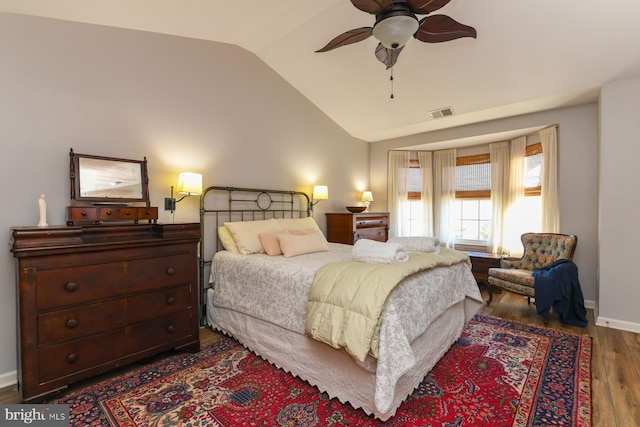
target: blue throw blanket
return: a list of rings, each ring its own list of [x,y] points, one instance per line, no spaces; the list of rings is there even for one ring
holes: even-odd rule
[[[552,264],[541,268],[535,269],[533,273],[534,281],[535,303],[538,314],[547,317],[552,306],[554,312],[558,314],[562,323],[570,325],[583,327],[587,325],[586,311],[583,296],[579,282],[577,266],[571,261],[566,259],[560,259]]]

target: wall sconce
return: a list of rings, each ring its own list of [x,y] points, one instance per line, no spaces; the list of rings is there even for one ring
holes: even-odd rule
[[[170,210],[172,214],[176,209],[176,204],[185,198],[189,196],[202,194],[202,175],[197,173],[181,172],[178,178],[178,184],[176,190],[177,193],[183,195],[183,197],[177,200],[174,197],[174,187],[171,185],[171,194],[170,198],[165,198],[165,210]]]
[[[363,203],[366,207],[365,212],[368,212],[370,204],[374,199],[371,191],[364,191],[362,194],[362,201]]]
[[[313,207],[321,200],[328,200],[328,187],[325,185],[315,185],[313,191],[311,201],[311,209],[313,212]]]

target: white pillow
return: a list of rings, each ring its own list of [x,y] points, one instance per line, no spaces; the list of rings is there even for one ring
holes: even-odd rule
[[[225,250],[235,253],[239,253],[239,250],[235,241],[229,229],[225,226],[219,226],[218,229],[218,238]]]
[[[241,221],[235,222],[226,222],[225,225],[229,230],[238,247],[240,254],[246,254],[265,253],[259,238],[259,234],[262,233],[273,232],[281,230],[281,228],[275,219],[267,219],[269,220],[253,221],[249,221],[245,222]]]
[[[328,245],[326,240],[320,231],[315,231],[311,233],[302,235],[288,234],[279,234],[278,239],[280,243],[280,247],[285,257],[290,257],[309,253],[320,252],[324,252],[328,251]]]
[[[281,228],[289,230],[304,229],[310,229],[312,228],[321,231],[315,220],[311,217],[304,217],[302,218],[278,218],[277,221]]]

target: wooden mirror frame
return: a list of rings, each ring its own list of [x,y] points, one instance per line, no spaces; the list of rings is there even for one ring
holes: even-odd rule
[[[144,203],[148,208],[150,205],[146,156],[142,161],[110,157],[98,156],[74,153],[73,149],[70,149],[70,192],[72,205],[82,202],[97,204],[116,205],[134,203]],[[104,193],[99,195],[88,194],[86,189],[89,184],[87,182],[86,165],[93,163],[99,173],[99,181],[111,180],[118,185],[127,177],[122,176],[123,172],[132,175],[133,180],[133,192],[130,185],[107,189],[103,186],[97,188]]]

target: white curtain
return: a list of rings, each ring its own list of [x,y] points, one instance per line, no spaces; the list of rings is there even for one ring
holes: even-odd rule
[[[510,141],[510,162],[508,186],[509,199],[506,210],[503,211],[504,230],[503,245],[503,251],[512,256],[521,256],[523,249],[520,237],[523,233],[532,231],[527,210],[525,203],[525,197],[524,193],[525,181],[526,135]]]
[[[402,221],[408,214],[408,178],[410,162],[410,153],[407,151],[390,151],[388,159],[388,209],[390,213],[390,236],[404,236],[408,234],[405,228],[406,221]]]
[[[541,140],[543,154],[542,181],[541,185],[542,215],[542,232],[558,233],[560,229],[559,222],[559,204],[558,189],[557,156],[557,127],[553,126],[542,130],[539,133]]]
[[[434,226],[435,236],[439,238],[442,243],[449,247],[453,247],[455,242],[455,234],[453,217],[455,204],[456,178],[456,149],[446,150],[434,152],[434,175],[433,179],[434,189],[434,206],[438,207],[434,212]]]
[[[420,167],[422,179],[421,197],[423,216],[423,234],[427,236],[433,236],[434,231],[433,218],[433,173],[432,158],[433,156],[431,152],[418,152],[419,167]]]
[[[505,141],[497,143],[490,144],[491,182],[492,222],[492,227],[489,248],[490,252],[500,254],[508,252],[504,246],[505,226],[505,221],[504,221],[509,204],[509,187],[508,182],[510,166],[509,161],[509,143]]]

